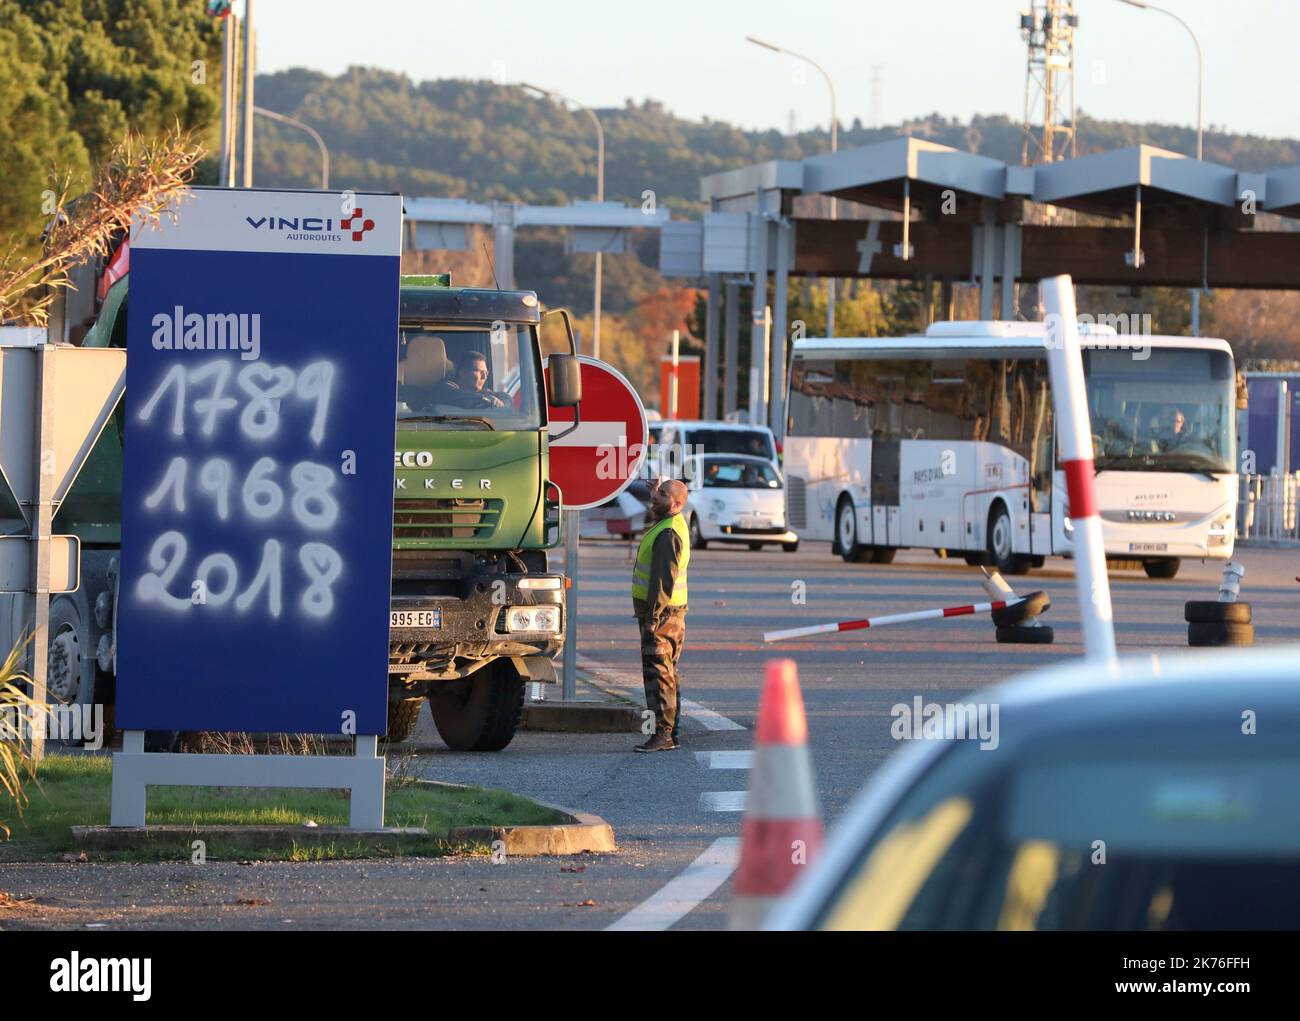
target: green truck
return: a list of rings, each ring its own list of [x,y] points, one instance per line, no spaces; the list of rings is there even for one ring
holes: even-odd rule
[[[553,657],[563,648],[566,578],[548,570],[547,551],[560,541],[561,492],[548,478],[548,406],[575,407],[580,397],[579,367],[568,314],[561,310],[569,351],[553,354],[543,375],[542,314],[535,292],[452,287],[446,275],[402,277],[394,484],[393,571],[390,626],[388,741],[405,740],[416,725],[420,706],[427,701],[440,736],[454,750],[499,750],[509,744],[520,721],[527,682],[556,683]],[[79,590],[51,597],[49,697],[68,704],[113,703],[121,496],[123,408],[119,405],[54,519],[54,533],[79,535],[83,554]],[[83,346],[126,346],[127,278],[112,286]],[[30,599],[17,595],[0,615],[0,629],[20,636],[30,615]]]

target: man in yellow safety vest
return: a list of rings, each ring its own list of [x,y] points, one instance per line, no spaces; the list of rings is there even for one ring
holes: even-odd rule
[[[632,593],[634,612],[639,624],[643,679],[647,706],[655,715],[655,730],[648,740],[634,748],[639,752],[665,751],[679,747],[680,687],[677,664],[684,643],[687,606],[687,569],[690,557],[689,531],[681,513],[688,497],[687,487],[678,479],[661,480],[651,488],[651,510],[655,520],[641,540],[633,570]]]

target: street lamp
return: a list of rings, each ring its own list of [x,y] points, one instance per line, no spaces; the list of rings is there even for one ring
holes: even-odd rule
[[[837,99],[833,83],[828,73],[813,59],[780,46],[764,41],[752,36],[745,36],[748,42],[776,53],[782,53],[811,65],[821,74],[830,92],[831,106],[831,121],[830,128],[831,152],[836,153],[838,148],[837,127]],[[834,337],[834,318],[836,298],[835,278],[828,278],[828,296],[826,336]],[[830,220],[837,220],[837,199],[832,195],[830,202]]]
[[[1138,9],[1154,11],[1171,17],[1183,27],[1191,38],[1195,48],[1198,62],[1197,112],[1197,128],[1196,159],[1203,160],[1204,80],[1203,55],[1198,38],[1188,23],[1181,17],[1172,11],[1141,0],[1119,0]],[[1200,328],[1200,287],[1192,289],[1192,336],[1199,336]]]
[[[327,148],[322,138],[317,131],[307,124],[294,118],[264,108],[253,106],[253,112],[258,115],[299,128],[308,133],[315,141],[320,151],[322,160],[321,177],[321,190],[328,190],[329,184],[329,156]]]
[[[589,116],[596,130],[598,147],[597,158],[597,202],[604,202],[605,150],[605,141],[603,128],[599,119],[592,109],[577,101],[555,92],[522,82],[521,87],[525,90],[543,97],[571,103]],[[600,353],[603,252],[598,249],[595,255],[595,269],[593,311],[593,338],[592,357],[599,359]]]

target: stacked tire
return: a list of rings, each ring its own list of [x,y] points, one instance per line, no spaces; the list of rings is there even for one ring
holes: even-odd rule
[[[1051,606],[1050,599],[1044,592],[1036,591],[1028,594],[1020,601],[1004,608],[992,611],[992,619],[996,629],[996,641],[1000,644],[1052,644],[1054,640],[1054,629],[1038,621],[1037,617]]]
[[[1253,646],[1254,634],[1251,605],[1246,602],[1188,601],[1185,605],[1185,619],[1188,624],[1188,645],[1195,647],[1226,646]]]

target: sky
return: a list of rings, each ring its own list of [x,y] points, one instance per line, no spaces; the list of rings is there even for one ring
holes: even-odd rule
[[[417,80],[449,77],[532,83],[597,108],[654,98],[680,117],[726,121],[745,128],[807,129],[830,122],[830,95],[820,74],[792,59],[745,42],[754,35],[817,60],[835,83],[840,123],[891,124],[936,112],[965,121],[974,113],[1023,117],[1026,53],[1017,25],[1028,0],[676,0],[633,3],[621,0],[473,0],[457,5],[415,0],[254,0],[259,73],[302,66],[336,74],[355,64],[400,71]],[[1300,0],[1163,0],[1195,31],[1205,54],[1205,127],[1270,137],[1300,138]],[[1197,62],[1192,38],[1173,18],[1114,0],[1077,0],[1076,99],[1079,110],[1097,118],[1195,125]]]

